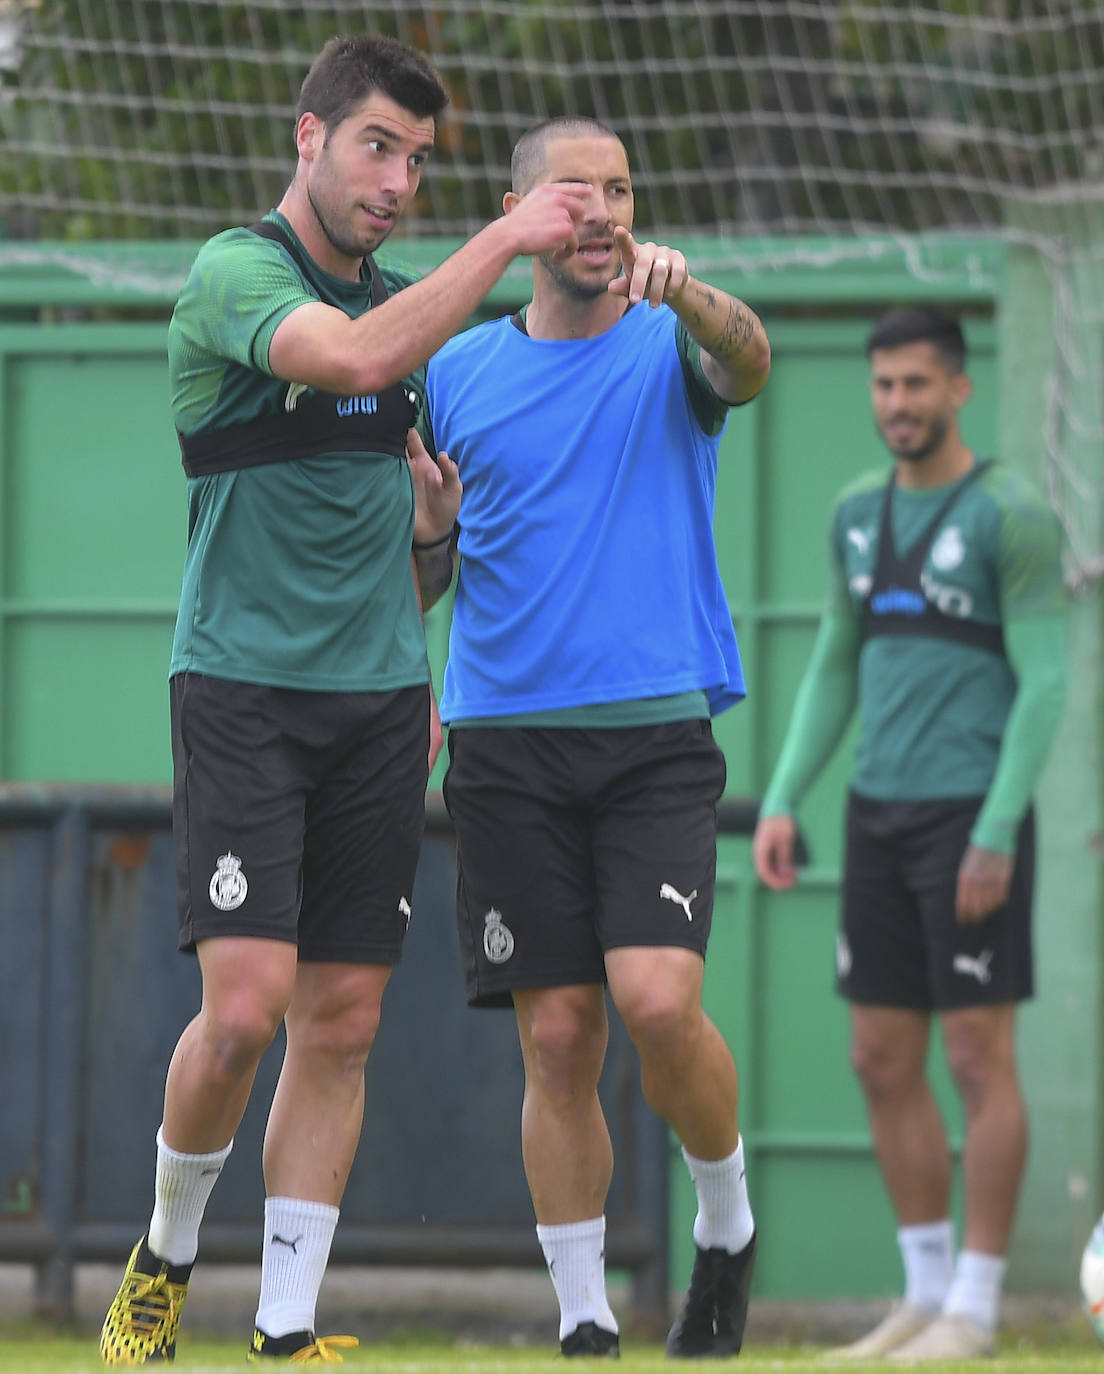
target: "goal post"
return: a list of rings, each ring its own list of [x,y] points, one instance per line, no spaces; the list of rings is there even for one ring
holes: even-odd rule
[[[1097,1161],[1104,1157],[1104,1085],[1095,1071],[1076,1082],[1054,1072],[1054,1045],[1042,1048],[1056,1013],[1067,1021],[1072,1044],[1083,1032],[1095,1038],[1104,1024],[1104,928],[1104,878],[1096,849],[1102,821],[1100,780],[1104,772],[1104,715],[1101,710],[1104,657],[1099,590],[1104,539],[1104,188],[1071,200],[1037,196],[1008,201],[1006,208],[1006,278],[998,316],[1000,373],[999,453],[1003,461],[1037,479],[1042,465],[1047,494],[1064,527],[1070,552],[1069,571],[1076,591],[1071,610],[1069,701],[1036,796],[1045,861],[1041,866],[1035,899],[1040,998],[1022,1009],[1018,1038],[1021,1071],[1033,1088],[1030,1102],[1032,1146],[1017,1224],[1012,1278],[1021,1291],[1045,1287],[1048,1275],[1071,1271],[1104,1200]]]

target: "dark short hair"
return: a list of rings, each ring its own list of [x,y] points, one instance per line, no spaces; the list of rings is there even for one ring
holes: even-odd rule
[[[910,306],[891,310],[880,318],[866,340],[866,353],[868,358],[875,350],[890,349],[918,342],[928,342],[934,347],[952,374],[963,371],[967,351],[963,332],[957,319],[942,309],[926,306]]]
[[[433,118],[435,125],[449,102],[449,96],[437,71],[423,54],[391,38],[371,33],[335,36],[326,43],[312,64],[301,86],[296,119],[309,111],[330,129],[339,125],[374,91],[380,91],[420,119]]]
[[[621,141],[616,132],[595,118],[583,116],[560,116],[545,121],[531,128],[520,137],[514,147],[511,159],[511,185],[515,194],[524,195],[536,184],[546,164],[545,151],[549,141],[559,137],[572,138],[605,137]]]

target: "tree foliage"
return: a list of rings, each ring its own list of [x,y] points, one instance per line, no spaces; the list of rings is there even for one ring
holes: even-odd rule
[[[298,87],[310,58],[333,32],[371,25],[427,51],[443,72],[455,107],[415,213],[414,231],[464,233],[498,212],[512,141],[536,118],[582,112],[608,121],[624,136],[651,223],[713,231],[751,225],[764,233],[833,226],[905,229],[995,222],[1003,196],[1100,181],[1104,158],[1104,15],[1098,0],[944,0],[940,3],[748,3],[744,0],[515,0],[431,5],[269,0],[0,0],[0,130],[9,154],[0,167],[0,209],[10,235],[72,238],[200,236],[274,204],[293,169],[292,121]]]

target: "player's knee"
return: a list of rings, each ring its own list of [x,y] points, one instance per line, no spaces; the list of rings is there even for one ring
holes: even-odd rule
[[[1013,1011],[1008,1006],[970,1008],[945,1015],[942,1021],[942,1031],[948,1068],[957,1090],[968,1110],[977,1108],[993,1095],[1018,1094]]]
[[[963,1035],[947,1042],[946,1050],[948,1067],[957,1090],[967,1110],[976,1109],[992,1093],[1010,1085],[1015,1092],[1015,1067],[1002,1055],[993,1055],[991,1047],[982,1037]]]
[[[606,1027],[587,1017],[574,1014],[569,1007],[547,1008],[532,1019],[528,1029],[528,1041],[530,1052],[526,1058],[529,1071],[547,1082],[585,1077],[597,1077],[603,1061],[607,1042]]]
[[[206,1008],[204,1012],[204,1040],[218,1066],[229,1076],[236,1076],[254,1068],[275,1038],[282,1020],[282,1009],[276,1008],[257,998],[243,995],[215,1008]]]
[[[894,1052],[893,1048],[879,1041],[857,1038],[852,1041],[850,1049],[850,1064],[868,1100],[877,1101],[895,1096],[912,1086],[916,1077],[916,1066],[911,1056],[906,1057]]]
[[[691,1051],[702,1030],[703,1014],[699,1004],[685,1000],[676,987],[643,989],[627,1006],[619,1008],[630,1035],[641,1056],[646,1059],[670,1055],[677,1057]]]
[[[363,1065],[372,1049],[381,1020],[380,1005],[376,1003],[350,1009],[339,1021],[333,1040],[335,1052],[351,1063]]]
[[[365,997],[362,1001],[345,1004],[338,1009],[329,1008],[316,1014],[301,1014],[288,1020],[288,1044],[299,1054],[312,1056],[319,1061],[325,1061],[339,1070],[346,1069],[360,1073],[370,1053],[381,1021],[380,1002]]]

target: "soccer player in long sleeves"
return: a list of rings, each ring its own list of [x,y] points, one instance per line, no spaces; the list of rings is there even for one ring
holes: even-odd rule
[[[1066,688],[1066,598],[1057,516],[1021,476],[975,453],[962,436],[958,418],[971,393],[963,331],[954,316],[930,307],[908,307],[885,314],[867,338],[873,418],[892,457],[891,465],[858,478],[839,496],[832,518],[829,603],[764,802],[752,849],[757,872],[772,889],[793,885],[794,812],[858,710],[860,732],[848,806],[842,919],[837,941],[837,988],[850,1005],[852,1061],[865,1096],[877,1158],[896,1214],[906,1293],[874,1330],[835,1354],[842,1358],[951,1359],[993,1354],[1006,1254],[1025,1157],[1027,1130],[1015,1059],[1016,1005],[1032,994],[1033,793],[1062,711]],[[929,1037],[936,1017],[965,1114],[964,1235],[956,1261],[950,1214],[951,1161],[944,1126],[925,1072]]]

